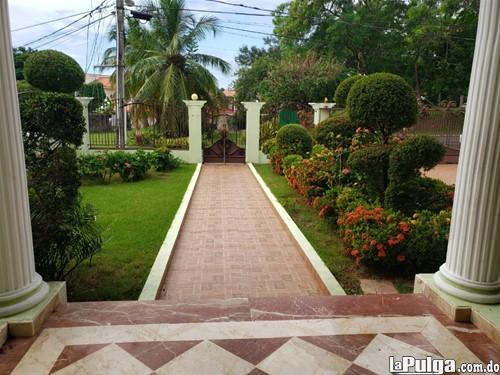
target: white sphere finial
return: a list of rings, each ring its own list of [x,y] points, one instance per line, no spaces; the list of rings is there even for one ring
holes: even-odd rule
[[[191,95],[191,99],[195,101],[198,100],[198,95],[195,93],[194,93]]]

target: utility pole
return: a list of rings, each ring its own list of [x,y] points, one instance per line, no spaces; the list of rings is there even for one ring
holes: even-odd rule
[[[124,105],[125,86],[124,77],[124,0],[116,0],[116,125],[118,132],[118,148],[125,148],[125,139],[126,135]]]

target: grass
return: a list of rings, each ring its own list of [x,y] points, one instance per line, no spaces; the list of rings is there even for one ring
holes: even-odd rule
[[[68,296],[71,301],[130,300],[138,298],[158,251],[168,230],[195,169],[195,165],[184,165],[168,173],[151,172],[146,180],[133,183],[123,183],[116,180],[108,185],[92,185],[82,186],[81,191],[84,201],[92,204],[97,209],[97,221],[103,229],[104,246],[102,251],[93,257],[92,262],[86,261],[72,273],[68,281]]]
[[[326,220],[319,218],[317,211],[305,204],[304,200],[288,185],[286,179],[282,176],[274,174],[270,165],[255,165],[256,169],[279,201],[287,211],[306,237],[311,243],[327,266],[343,288],[347,294],[362,294],[359,282],[359,276],[358,269],[352,260],[342,253],[343,246],[341,241],[335,234],[335,230],[332,223]]]

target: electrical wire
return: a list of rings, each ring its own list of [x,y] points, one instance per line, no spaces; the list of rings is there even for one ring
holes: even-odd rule
[[[275,10],[259,8],[260,7],[251,6],[243,4],[240,4],[232,3],[220,0],[206,0],[204,1],[209,2],[218,3],[231,6],[240,7],[261,11],[270,12],[274,12]]]

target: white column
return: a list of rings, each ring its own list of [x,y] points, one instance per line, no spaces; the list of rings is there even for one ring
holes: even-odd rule
[[[207,101],[199,100],[182,100],[188,108],[189,134],[189,158],[191,163],[200,163],[203,161],[202,148],[202,123],[201,110],[204,105]]]
[[[331,110],[335,105],[335,103],[331,103],[326,102],[322,103],[307,103],[313,108],[314,112],[314,119],[313,121],[315,126],[319,124],[321,121],[325,120],[330,117],[330,114]]]
[[[83,151],[88,151],[90,148],[90,138],[89,117],[89,111],[88,106],[90,102],[93,98],[91,97],[76,97],[77,100],[82,104],[83,108],[83,114],[85,121],[86,132],[84,133],[83,138],[82,144],[80,148]]]
[[[260,139],[260,115],[261,109],[265,103],[263,102],[241,102],[247,111],[246,114],[246,141],[245,158],[246,162],[259,163]]]
[[[0,0],[0,170],[2,174],[0,181],[0,317],[14,314],[30,308],[40,302],[48,294],[48,286],[35,271],[25,164],[21,127],[10,36],[10,26],[8,14],[7,0]]]
[[[452,295],[470,301],[480,303],[500,303],[500,297],[500,0],[481,0],[480,10],[474,57],[462,141],[446,263],[440,269],[433,277],[439,288]]]

